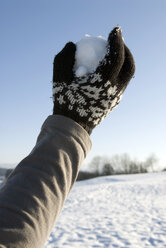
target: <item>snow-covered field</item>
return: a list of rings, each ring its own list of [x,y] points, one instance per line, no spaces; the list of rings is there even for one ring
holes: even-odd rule
[[[154,247],[158,248],[162,248],[166,247],[166,173],[161,173],[114,176],[101,177],[76,183],[65,204],[64,208],[48,241],[46,248],[95,248],[99,247],[122,248],[150,248]]]

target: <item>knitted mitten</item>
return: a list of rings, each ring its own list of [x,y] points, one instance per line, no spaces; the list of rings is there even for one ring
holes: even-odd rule
[[[54,105],[53,114],[58,114],[66,116],[74,120],[85,128],[90,135],[92,129],[102,121],[108,114],[120,101],[120,99],[127,85],[135,71],[135,67],[133,57],[131,53],[124,43],[122,37],[120,28],[116,26],[109,35],[107,43],[107,52],[103,60],[99,64],[95,72],[87,74],[86,76],[76,77],[73,70],[75,59],[76,45],[71,42],[67,43],[61,52],[55,56],[54,60],[53,75],[53,97]]]

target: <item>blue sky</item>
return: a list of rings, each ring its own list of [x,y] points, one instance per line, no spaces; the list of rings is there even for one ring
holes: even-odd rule
[[[94,130],[91,137],[93,146],[85,163],[95,156],[100,155],[110,156],[127,152],[133,157],[144,160],[150,153],[155,153],[159,159],[160,166],[166,167],[166,116],[165,112],[166,106],[166,99],[165,95],[166,89],[165,75],[166,65],[165,54],[166,34],[165,30],[166,22],[166,0],[141,0],[137,1],[129,0],[118,0],[114,1],[108,0],[72,0],[68,1],[44,0],[27,1],[23,0],[0,1],[0,26],[1,34],[0,45],[1,49],[0,64],[0,164],[7,163],[17,163],[30,152],[35,144],[41,126],[46,117],[52,113],[52,87],[51,83],[52,77],[52,64],[54,55],[62,49],[66,42],[71,41],[75,42],[79,40],[86,34],[107,36],[113,27],[117,25],[121,26],[126,44],[131,50],[135,58],[136,68],[135,78],[130,83],[119,106]]]

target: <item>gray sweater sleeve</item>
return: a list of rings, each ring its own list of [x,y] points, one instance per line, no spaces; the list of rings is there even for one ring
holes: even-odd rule
[[[62,208],[65,200],[71,189],[76,179],[80,166],[91,147],[91,142],[88,134],[82,127],[72,120],[63,116],[58,115],[54,116],[49,116],[46,120],[43,125],[35,146],[31,153],[26,158],[21,161],[0,191],[0,248],[38,248],[43,247],[55,223],[56,219]]]

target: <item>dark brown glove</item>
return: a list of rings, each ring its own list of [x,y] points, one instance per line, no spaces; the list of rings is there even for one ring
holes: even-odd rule
[[[133,57],[130,51],[123,42],[121,31],[120,27],[115,27],[109,35],[107,43],[107,52],[103,60],[102,60],[94,73],[90,73],[85,76],[80,77],[76,77],[73,70],[75,59],[76,45],[71,42],[67,43],[61,52],[56,55],[54,59],[53,76],[53,97],[54,105],[53,114],[58,114],[66,116],[72,119],[84,127],[87,131],[90,134],[95,126],[99,124],[120,101],[122,95],[130,80],[134,74],[135,70],[135,66]]]

